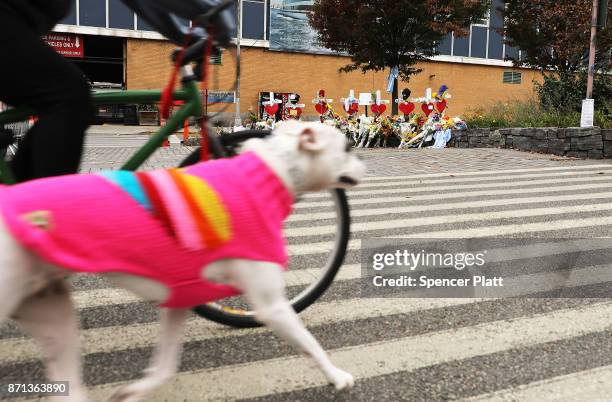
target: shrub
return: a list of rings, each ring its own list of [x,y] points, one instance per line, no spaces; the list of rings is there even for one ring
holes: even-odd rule
[[[548,111],[555,111],[563,113],[580,112],[582,105],[582,101],[585,97],[587,84],[587,76],[584,72],[579,74],[563,74],[559,75],[545,74],[544,79],[542,83],[535,82],[534,85],[538,95],[538,99],[542,108]],[[612,78],[608,75],[598,74],[594,82],[593,91],[596,110],[606,114],[612,113],[612,105],[609,103],[612,98]]]
[[[485,108],[480,108],[468,111],[466,115],[466,121],[469,128],[490,128],[513,127],[576,127],[580,126],[580,112],[573,110],[547,110],[540,106],[539,102],[534,99],[523,101],[497,102]],[[608,103],[607,107],[598,109],[595,115],[595,125],[605,128],[612,128],[612,117]]]

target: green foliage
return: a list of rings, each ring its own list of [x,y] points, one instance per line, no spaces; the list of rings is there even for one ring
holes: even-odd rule
[[[578,74],[545,74],[543,83],[535,83],[535,88],[537,92],[540,104],[545,111],[555,111],[562,113],[581,112],[582,100],[585,96],[587,83],[587,75],[583,73]],[[595,101],[596,110],[605,115],[612,113],[612,78],[608,75],[598,74],[594,82],[593,94]]]
[[[591,31],[592,0],[504,0],[504,6],[496,11],[502,14],[505,22],[503,27],[497,27],[498,32],[506,38],[507,45],[522,49],[521,58],[511,58],[515,65],[536,68],[548,71],[554,71],[566,74],[585,70],[590,41]],[[607,29],[599,29],[597,37],[597,60],[598,68],[602,70],[609,68],[609,53],[612,43],[612,27],[608,25]],[[612,2],[608,2],[608,14],[612,16]]]
[[[468,111],[466,118],[467,125],[471,128],[490,128],[533,127],[576,127],[580,126],[580,112],[574,111],[544,110],[536,99],[524,101],[498,102],[493,104],[486,108],[479,108]],[[595,125],[605,128],[612,128],[612,113],[600,110],[595,113]]]
[[[418,62],[427,59],[435,54],[435,45],[442,40],[447,33],[454,31],[456,35],[466,34],[471,24],[482,18],[490,6],[490,0],[475,1],[471,0],[315,0],[309,24],[317,31],[319,42],[327,48],[350,55],[353,62],[341,69],[346,72],[360,69],[364,72],[371,70],[380,71],[390,67],[398,67],[401,78],[408,81],[411,76],[421,71],[417,66]]]
[[[387,68],[397,67],[401,79],[408,82],[412,76],[421,72],[418,63],[428,59],[436,54],[435,47],[449,32],[454,31],[455,36],[465,36],[469,31],[470,24],[474,23],[481,19],[490,8],[490,0],[315,0],[309,20],[310,24],[317,32],[318,41],[325,47],[338,52],[345,53],[351,57],[351,63],[339,69],[344,72],[360,70],[364,73],[368,71],[381,71]],[[392,102],[392,114],[398,114],[397,104]],[[396,81],[393,94],[394,99],[398,97],[398,86]]]

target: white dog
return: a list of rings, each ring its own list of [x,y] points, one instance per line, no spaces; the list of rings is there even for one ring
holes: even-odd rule
[[[258,163],[275,177],[257,184],[259,190],[249,194],[249,188],[237,189],[254,198],[269,191],[268,197],[285,197],[292,202],[294,196],[303,192],[356,185],[365,173],[365,165],[354,155],[350,154],[345,137],[337,129],[318,123],[286,122],[268,138],[247,141],[239,157],[195,165],[185,170],[163,171],[141,174],[75,175],[44,179],[17,185],[0,187],[0,323],[11,318],[41,344],[49,381],[70,381],[70,395],[65,400],[86,401],[86,389],[82,383],[79,345],[78,322],[65,278],[75,271],[99,273],[116,285],[162,305],[161,338],[144,378],[117,390],[112,397],[112,401],[138,401],[176,374],[179,361],[181,330],[192,305],[229,295],[228,288],[244,295],[251,305],[258,320],[315,361],[331,384],[340,389],[352,386],[354,381],[350,374],[334,366],[320,345],[300,321],[285,297],[283,278],[284,245],[280,234],[268,233],[269,237],[282,240],[267,247],[245,246],[244,254],[239,247],[227,252],[217,253],[232,242],[232,233],[243,229],[222,213],[225,201],[230,214],[232,202],[223,199],[223,191],[213,189],[211,195],[193,194],[195,200],[220,197],[219,210],[207,216],[217,229],[215,240],[208,237],[198,243],[185,230],[186,223],[179,220],[176,201],[169,210],[170,227],[164,227],[162,215],[155,205],[149,205],[132,192],[133,188],[124,181],[141,175],[143,188],[148,181],[162,180],[161,174],[194,176],[200,171],[212,187],[215,181],[234,188],[242,167],[247,170]],[[139,274],[137,269],[119,268],[156,251],[148,246],[146,227],[131,227],[126,222],[138,215],[153,222],[150,230],[165,238],[172,247],[166,252],[180,254],[175,266],[183,261],[179,258],[199,258],[205,254],[206,263],[197,267],[195,290],[200,286],[216,290],[214,295],[197,294],[201,299],[188,300],[190,292],[173,283],[172,270],[182,268],[163,265],[169,273]],[[251,225],[264,238],[266,229],[255,225],[269,220],[271,216],[282,219],[291,210],[252,211],[256,202],[237,211],[257,220]],[[92,242],[85,250],[70,242],[70,237],[48,240],[54,236],[74,231]],[[116,209],[112,201],[97,193],[100,188],[115,192],[125,206]],[[112,229],[121,235],[112,253],[105,253],[106,242],[100,242],[101,237],[113,242]],[[118,214],[114,223],[102,218],[106,207],[112,210],[111,221]],[[208,174],[210,165],[232,170]],[[280,243],[278,258],[266,250],[273,248]],[[268,191],[266,183],[276,181],[278,188]],[[280,233],[283,225],[273,222],[271,227]],[[249,177],[268,177],[263,174],[248,171]],[[180,176],[180,180],[193,184],[193,179]],[[280,207],[283,201],[265,199]],[[168,195],[160,192],[158,202]],[[81,206],[83,196],[90,204]],[[28,203],[36,206],[27,210]],[[70,244],[62,249],[62,242]],[[56,195],[63,187],[64,193]]]

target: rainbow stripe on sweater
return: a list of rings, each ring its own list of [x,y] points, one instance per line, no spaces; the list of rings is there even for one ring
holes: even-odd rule
[[[99,174],[120,188],[127,193],[137,202],[159,220],[171,236],[175,237],[184,247],[195,251],[216,248],[227,242],[232,238],[231,222],[230,216],[218,193],[207,183],[199,177],[185,173],[179,169],[146,172],[112,171]]]

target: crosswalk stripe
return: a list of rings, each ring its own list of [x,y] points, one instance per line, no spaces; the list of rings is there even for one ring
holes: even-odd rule
[[[112,287],[113,288],[107,288],[73,292],[72,294],[72,298],[75,308],[80,309],[114,305],[141,302],[144,300],[126,290]]]
[[[363,193],[372,194],[383,194],[388,193],[380,191],[394,191],[392,190],[384,190],[383,187],[408,187],[420,190],[424,188],[431,188],[436,187],[442,189],[448,189],[441,185],[454,184],[450,189],[455,189],[459,184],[463,187],[467,186],[471,183],[481,183],[486,180],[491,182],[481,184],[481,187],[491,186],[492,187],[499,186],[499,183],[506,184],[510,181],[513,183],[519,182],[523,185],[536,184],[550,180],[555,178],[558,183],[560,178],[566,178],[560,182],[583,181],[596,179],[595,175],[600,175],[605,172],[602,170],[579,172],[568,172],[545,174],[534,174],[517,177],[511,176],[498,176],[494,178],[471,178],[429,181],[424,180],[395,181],[380,183],[360,185],[348,192],[353,195],[358,195]],[[304,199],[313,199],[326,197],[327,195],[321,192],[305,194]],[[370,190],[377,187],[380,190]],[[608,174],[612,172],[607,170]],[[605,175],[600,177],[609,177]]]
[[[480,208],[504,206],[538,203],[547,203],[569,201],[585,201],[612,198],[612,192],[604,192],[600,193],[593,193],[535,197],[491,199],[493,200],[469,201],[438,204],[434,203],[428,204],[428,209],[438,211],[473,208]],[[399,214],[420,213],[424,210],[422,206],[410,206],[406,207],[395,207],[363,209],[355,209],[351,210],[351,217],[385,216],[389,214]],[[287,221],[288,223],[297,222],[335,219],[337,215],[335,212],[320,212],[318,213],[300,213],[291,215]]]
[[[543,402],[547,401],[564,402],[586,401],[597,402],[609,401],[612,393],[612,366],[605,366],[593,369],[556,377],[520,386],[514,388],[477,396],[472,398],[463,399],[464,402],[498,402],[521,401],[534,401]]]
[[[130,303],[141,302],[142,299],[126,290],[119,288],[112,287],[110,288],[105,288],[89,290],[84,290],[72,292],[72,299],[76,309],[80,309]],[[289,271],[284,274],[284,280],[288,286],[293,286],[306,285],[312,283],[314,277],[320,277],[321,273],[321,268],[306,268],[308,269]],[[343,266],[335,280],[351,279],[358,278],[360,266],[357,264]]]
[[[541,172],[543,171],[550,172],[570,170],[572,171],[585,170],[602,169],[611,168],[612,164],[586,164],[582,165],[564,166],[548,167],[544,167],[521,169],[493,170],[471,171],[467,172],[439,173],[428,173],[419,175],[420,178],[430,178],[454,176],[458,177],[495,175],[517,173]],[[364,178],[363,182],[371,182],[393,180],[414,179],[415,174],[408,176],[404,175],[398,176],[377,176]]]
[[[577,252],[593,252],[611,248],[612,240],[600,238],[598,239],[577,239],[555,240],[551,242],[543,241],[526,244],[515,247],[493,248],[488,249],[487,259],[488,263],[530,258],[546,257]],[[107,286],[98,289],[86,290],[77,290],[72,293],[73,300],[78,309],[115,304],[127,303],[139,300],[136,296],[131,295],[128,291],[117,289],[108,290],[106,294],[103,289],[111,287]],[[314,278],[319,278],[321,274],[321,267],[290,270],[284,273],[284,279],[287,286],[297,286],[311,284]],[[361,275],[360,264],[344,264],[335,277],[335,282],[339,281],[356,279]]]
[[[434,191],[448,191],[461,190],[461,192],[466,192],[466,190],[491,189],[502,188],[511,188],[540,185],[538,186],[545,186],[558,184],[585,183],[585,178],[580,177],[578,178],[551,179],[542,180],[522,181],[515,180],[493,183],[473,184],[463,185],[465,184],[440,186],[435,185],[427,186],[418,186],[377,190],[352,190],[347,194],[352,198],[366,196],[390,194],[415,194]],[[612,177],[607,176],[595,177],[587,179],[589,183],[605,182],[612,187]],[[319,198],[329,198],[329,194],[321,193],[316,195]]]
[[[406,192],[408,194],[401,196],[393,196],[369,198],[349,198],[349,204],[352,208],[359,205],[378,204],[386,204],[409,203],[419,201],[468,198],[477,198],[495,196],[533,194],[541,193],[548,196],[551,193],[593,190],[602,189],[611,189],[612,183],[599,183],[597,184],[585,184],[569,186],[562,186],[526,188],[494,190],[474,191],[458,191],[447,193],[423,194],[425,195],[411,194],[412,190],[398,191],[398,194]],[[294,205],[294,210],[299,211],[300,209],[329,207],[335,204],[331,201],[324,201],[300,202]]]
[[[576,239],[566,241],[542,242],[516,247],[508,247],[488,250],[487,259],[488,263],[518,259],[544,257],[581,251],[586,251],[590,252],[612,248],[612,240],[602,239],[598,240],[592,239]],[[135,303],[143,300],[126,290],[117,288],[104,288],[91,290],[76,291],[71,294],[75,308],[80,309],[118,304]],[[319,278],[321,274],[321,268],[307,268],[298,270],[290,270],[284,274],[284,279],[287,286],[297,286],[311,284],[314,278]],[[346,264],[340,269],[334,281],[350,280],[359,278],[361,274],[361,264]]]
[[[379,221],[359,222],[351,225],[351,232],[365,232],[379,230],[386,230],[409,227],[442,225],[455,223],[466,222],[486,221],[502,219],[534,217],[547,215],[552,216],[573,213],[583,213],[612,210],[612,203],[604,203],[602,204],[596,204],[569,206],[562,206],[543,208],[535,208],[479,213],[429,216],[425,217]],[[332,234],[337,232],[337,225],[327,225],[325,226],[319,226],[287,228],[284,231],[287,238],[305,237],[312,236]]]
[[[322,325],[331,322],[340,322],[391,315],[437,308],[462,305],[476,302],[481,300],[464,298],[450,299],[378,299],[373,304],[370,299],[357,298],[338,301],[316,303],[299,315],[310,326]],[[105,352],[153,345],[158,341],[159,329],[159,322],[126,326],[117,326],[93,329],[82,331],[81,337],[83,353],[87,354]],[[34,341],[28,338],[0,339],[0,361],[4,364],[24,360],[40,358],[40,354]],[[227,328],[201,318],[195,318],[189,320],[186,326],[183,338],[185,342],[191,342],[228,336]],[[266,328],[240,330],[240,335],[249,335],[269,332]]]
[[[409,235],[393,235],[392,237],[397,239],[416,238],[438,238],[442,239],[461,238],[502,236],[522,233],[527,234],[559,230],[605,226],[612,225],[612,217],[591,217],[593,218],[567,219],[553,221],[480,227],[451,230],[421,232],[413,233]],[[312,242],[314,243],[289,245],[288,247],[289,255],[293,256],[326,253],[330,252],[334,246],[334,242]],[[354,239],[349,241],[347,250],[361,250],[361,239]]]
[[[510,277],[504,277],[504,286],[500,288],[478,288],[474,289],[473,296],[479,298],[504,298],[522,296],[572,288],[610,282],[612,281],[612,264],[605,264],[603,265],[593,266],[566,271],[558,272],[548,272]]]
[[[75,308],[81,309],[132,303],[143,302],[143,299],[126,290],[119,288],[103,288],[101,289],[78,291],[72,293],[72,297]],[[308,280],[308,272],[293,271],[297,274],[289,277],[288,282],[290,281],[295,285],[304,284],[312,282],[312,276]],[[290,275],[288,273],[284,275]]]
[[[612,302],[603,302],[588,307],[562,310],[530,317],[491,322],[474,326],[454,329],[382,342],[369,343],[330,351],[331,358],[338,366],[349,370],[358,380],[399,372],[408,372],[423,367],[458,360],[575,337],[582,334],[609,329],[609,317],[612,312]],[[325,385],[327,380],[303,357],[284,357],[180,374],[150,397],[151,401],[173,400],[176,396],[185,394],[198,395],[204,400],[222,400],[255,397]],[[93,400],[103,400],[118,383],[94,387],[89,393]],[[567,325],[559,325],[560,321]]]

